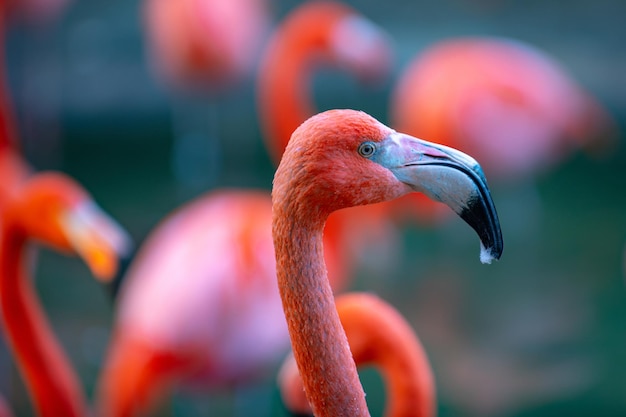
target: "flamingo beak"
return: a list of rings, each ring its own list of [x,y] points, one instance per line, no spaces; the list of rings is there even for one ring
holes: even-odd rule
[[[418,139],[411,136],[394,132],[380,143],[376,152],[371,159],[391,170],[398,180],[406,184],[416,192],[422,192],[432,199],[446,204],[473,228],[479,236],[481,243],[481,262],[487,263],[500,258],[503,250],[502,235],[497,213],[484,175],[478,162],[468,155],[452,148]]]
[[[113,279],[118,269],[120,259],[125,257],[130,251],[132,247],[132,242],[130,237],[124,229],[93,202],[79,204],[74,209],[64,213],[61,219],[61,224],[68,240],[76,252],[81,256],[97,279],[107,282]]]

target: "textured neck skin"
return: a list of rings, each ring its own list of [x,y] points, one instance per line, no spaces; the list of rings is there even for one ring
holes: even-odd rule
[[[61,348],[56,340],[34,293],[33,281],[27,273],[27,266],[26,235],[7,221],[3,227],[0,245],[0,306],[9,343],[34,404],[38,417],[83,417],[87,415],[86,403],[79,382]]]
[[[294,355],[299,366],[307,396],[316,416],[369,416],[364,394],[345,334],[341,326],[323,261],[322,234],[323,224],[319,222],[306,225],[299,225],[289,221],[280,221],[282,217],[278,214],[274,223],[274,241],[278,266],[278,282],[289,329]]]

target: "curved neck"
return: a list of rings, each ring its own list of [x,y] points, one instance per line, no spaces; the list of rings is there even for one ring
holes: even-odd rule
[[[0,240],[0,305],[9,344],[39,416],[44,417],[83,417],[87,415],[86,401],[80,387],[78,380],[54,335],[39,302],[34,293],[33,281],[27,272],[29,260],[26,249],[26,235],[20,230],[5,223]]]
[[[341,325],[327,277],[324,263],[322,241],[323,223],[296,223],[292,217],[279,213],[275,204],[273,232],[276,253],[278,282],[289,331],[295,359],[298,365],[308,399],[316,416],[321,417],[354,416],[369,416],[365,397],[344,331]]]
[[[434,415],[435,407],[435,390],[431,367],[422,346],[409,325],[397,311],[387,304],[369,294],[348,294],[337,300],[337,309],[348,338],[354,359],[358,366],[371,365],[377,368],[384,379],[387,393],[386,417],[429,417]]]

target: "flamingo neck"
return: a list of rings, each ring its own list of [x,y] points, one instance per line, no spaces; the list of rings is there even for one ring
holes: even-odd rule
[[[27,238],[24,232],[6,223],[0,239],[0,306],[8,341],[33,402],[39,417],[83,417],[87,415],[86,401],[80,387],[78,380],[54,335],[34,291],[33,282],[28,273],[29,253],[26,249]]]
[[[418,346],[417,350],[411,349],[396,340],[397,345],[394,356],[389,354],[390,350],[380,351],[380,355],[385,355],[386,359],[380,361],[381,373],[387,384],[388,389],[386,415],[392,417],[426,417],[433,416],[435,408],[434,400],[434,385],[431,370],[423,350]]]
[[[292,216],[283,216],[279,213],[274,216],[273,232],[276,254],[278,283],[290,334],[293,352],[301,375],[307,396],[315,415],[319,417],[356,416],[369,416],[365,396],[350,349],[335,306],[332,291],[328,281],[324,262],[322,238],[323,230],[323,222],[297,223]],[[279,212],[275,204],[275,213]]]
[[[359,366],[372,365],[378,369],[385,381],[387,396],[387,404],[384,416],[391,417],[429,417],[434,415],[435,405],[434,383],[430,364],[421,344],[408,324],[396,310],[367,294],[356,294],[343,295],[336,302],[343,326],[347,334],[354,360]]]

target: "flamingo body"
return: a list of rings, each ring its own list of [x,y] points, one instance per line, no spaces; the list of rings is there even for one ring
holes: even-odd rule
[[[152,62],[157,73],[169,84],[192,91],[209,88],[213,89],[239,80],[252,69],[253,61],[267,23],[265,0],[182,0],[174,2],[166,0],[146,0],[144,4],[144,19]]]
[[[262,191],[223,190],[203,196],[173,213],[151,234],[129,270],[121,291],[114,333],[100,388],[100,404],[108,410],[105,415],[116,416],[141,414],[155,405],[157,395],[175,384],[188,387],[233,385],[257,376],[277,362],[288,346],[288,338],[275,279],[275,264],[271,233],[271,199]]]
[[[460,149],[473,154],[496,181],[507,182],[534,175],[553,166],[564,157],[567,152],[596,138],[608,120],[603,110],[566,72],[559,64],[538,49],[518,41],[493,38],[460,38],[437,43],[421,53],[410,63],[400,79],[392,99],[392,117],[394,127],[410,134]]]
[[[113,335],[100,383],[98,403],[106,416],[141,415],[156,406],[161,395],[176,386],[191,388],[205,388],[237,385],[263,375],[281,359],[290,344],[276,280],[276,266],[271,231],[271,199],[267,192],[231,189],[211,192],[185,205],[164,220],[149,236],[129,269],[120,293]],[[329,276],[335,286],[342,286],[343,263],[338,260],[342,252],[328,249],[327,254]],[[341,244],[332,233],[326,239],[328,248],[336,248]]]

